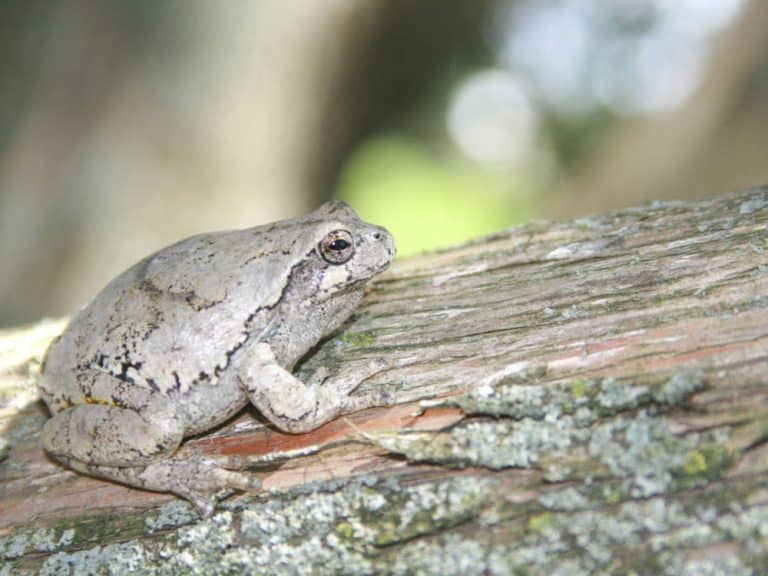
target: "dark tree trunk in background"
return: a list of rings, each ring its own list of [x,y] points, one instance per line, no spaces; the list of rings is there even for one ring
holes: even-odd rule
[[[348,573],[520,574],[759,574],[768,572],[768,452],[766,446],[768,399],[768,190],[762,188],[697,204],[665,203],[564,223],[533,222],[454,249],[400,261],[372,288],[351,323],[319,349],[301,370],[385,355],[396,367],[363,385],[388,388],[394,405],[347,416],[306,435],[288,436],[265,427],[249,412],[215,433],[187,443],[182,450],[241,455],[269,491],[229,499],[211,520],[198,521],[189,505],[166,495],[148,493],[69,473],[46,459],[38,445],[45,414],[33,391],[39,356],[60,325],[50,324],[4,334],[0,340],[0,429],[4,430],[0,486],[0,572],[95,573],[235,573],[323,574]]]
[[[429,97],[449,69],[459,73],[482,55],[483,18],[490,0],[371,1],[315,0],[212,4],[201,0],[158,3],[81,0],[61,0],[32,7],[25,2],[6,3],[0,16],[0,244],[15,247],[0,254],[0,327],[78,307],[101,285],[140,258],[184,236],[202,231],[246,227],[309,211],[332,194],[339,169],[349,151],[364,137],[384,127],[394,128],[397,119]]]

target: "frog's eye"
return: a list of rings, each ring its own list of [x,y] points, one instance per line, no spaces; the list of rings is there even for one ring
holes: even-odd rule
[[[318,249],[322,258],[331,264],[342,264],[348,261],[354,253],[354,243],[352,235],[347,230],[335,230],[326,235],[319,244]]]

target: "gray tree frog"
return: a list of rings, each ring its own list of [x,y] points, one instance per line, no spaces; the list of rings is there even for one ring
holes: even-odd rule
[[[351,208],[342,202],[330,202],[304,217],[243,230],[198,235],[176,243],[142,260],[113,280],[73,318],[64,333],[51,345],[45,360],[40,384],[43,398],[52,413],[42,432],[43,447],[54,457],[76,471],[151,490],[172,492],[192,501],[204,515],[213,512],[212,492],[224,488],[255,489],[259,483],[251,476],[212,459],[174,456],[183,438],[206,431],[232,416],[250,402],[277,428],[294,434],[311,430],[341,414],[382,403],[382,394],[349,395],[364,379],[383,368],[382,360],[373,361],[363,369],[329,376],[325,370],[316,371],[305,384],[290,372],[311,348],[348,318],[361,301],[365,283],[388,267],[396,252],[394,240],[386,229],[363,222]]]

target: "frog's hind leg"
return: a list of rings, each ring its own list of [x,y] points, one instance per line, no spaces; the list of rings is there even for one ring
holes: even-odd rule
[[[43,447],[56,458],[73,458],[88,464],[118,466],[133,466],[149,462],[175,450],[183,439],[183,425],[172,409],[148,410],[142,415],[135,409],[118,406],[95,404],[83,404],[70,407],[59,412],[46,422],[42,434]]]
[[[184,498],[192,503],[204,517],[210,516],[215,509],[215,499],[213,493],[219,490],[232,488],[245,491],[254,490],[260,488],[260,482],[255,478],[241,472],[231,471],[221,467],[215,459],[196,458],[192,459],[170,458],[139,466],[123,467],[89,464],[71,458],[61,457],[60,461],[72,469],[85,474],[105,478],[149,490],[173,493]]]
[[[172,457],[184,436],[183,424],[169,403],[156,399],[139,412],[135,409],[118,406],[91,404],[78,405],[62,410],[45,424],[42,434],[43,447],[54,457],[77,471],[146,489],[174,493],[192,501],[205,516],[213,511],[213,499],[207,494],[226,487],[247,490],[257,488],[258,483],[247,475],[225,469],[212,459]]]

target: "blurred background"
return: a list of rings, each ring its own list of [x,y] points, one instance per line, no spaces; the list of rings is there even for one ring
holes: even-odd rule
[[[182,237],[205,231],[249,226],[300,214],[333,197],[349,201],[365,218],[387,226],[396,236],[401,256],[452,244],[534,218],[568,218],[660,199],[704,198],[768,182],[768,2],[757,0],[417,0],[261,0],[252,2],[75,0],[4,0],[0,5],[0,327],[72,313],[117,273],[147,254]]]

